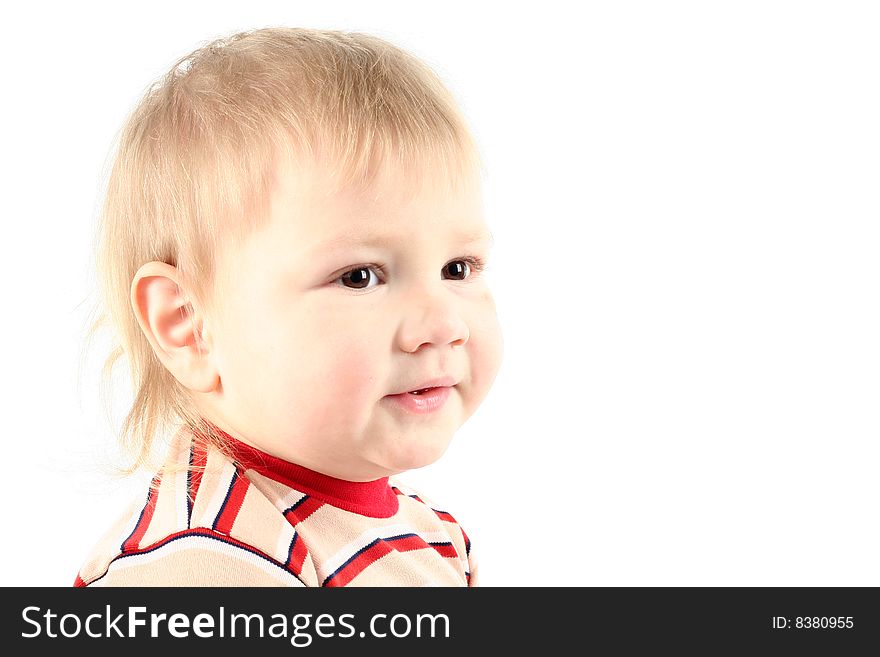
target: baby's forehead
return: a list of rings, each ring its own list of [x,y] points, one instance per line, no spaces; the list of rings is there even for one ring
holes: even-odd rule
[[[330,206],[345,205],[350,212],[349,218],[355,222],[377,209],[383,210],[430,204],[446,204],[481,198],[482,186],[479,171],[462,168],[457,163],[438,161],[426,158],[405,166],[387,158],[366,170],[353,171],[344,169],[344,163],[287,159],[278,162],[275,168],[272,192],[273,199],[278,202],[289,202],[296,200],[315,209]]]
[[[440,195],[467,192],[481,185],[481,174],[478,163],[470,159],[466,153],[444,155],[428,152],[411,152],[406,157],[393,153],[378,151],[367,157],[352,159],[338,153],[317,153],[301,154],[291,146],[274,157],[274,181],[276,190],[295,187],[316,197],[344,198],[363,204],[382,202],[405,204],[416,196],[429,194]]]
[[[459,241],[475,241],[488,235],[483,213],[480,179],[449,178],[444,175],[435,175],[427,168],[414,175],[413,171],[390,167],[380,172],[367,183],[358,185],[341,179],[325,168],[281,167],[275,184],[270,221],[285,224],[278,227],[279,239],[287,239],[298,244],[331,249],[349,246],[375,246],[430,236]]]

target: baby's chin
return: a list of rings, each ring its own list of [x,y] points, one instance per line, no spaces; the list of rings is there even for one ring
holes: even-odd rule
[[[389,445],[378,460],[381,466],[389,472],[395,474],[424,467],[438,461],[446,451],[451,443],[453,436],[451,432],[437,432],[432,435],[404,436]]]

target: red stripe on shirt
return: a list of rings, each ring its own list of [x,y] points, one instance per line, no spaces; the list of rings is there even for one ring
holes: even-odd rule
[[[450,514],[444,511],[439,511],[435,509],[434,511],[438,518],[445,521],[454,523],[458,524],[454,517]]]
[[[237,470],[233,476],[229,491],[225,502],[213,525],[214,530],[223,534],[231,534],[231,529],[240,510],[244,499],[250,484],[249,480],[239,475]]]
[[[372,564],[393,551],[406,552],[425,548],[430,546],[420,536],[415,535],[396,538],[381,539],[335,573],[330,580],[324,584],[328,587],[341,587],[345,586]]]
[[[392,547],[385,541],[380,541],[362,553],[338,572],[328,581],[324,585],[328,587],[344,587],[355,577],[377,560],[385,556],[393,551]]]
[[[177,539],[196,536],[200,536],[213,539],[236,547],[261,557],[284,570],[290,571],[285,566],[269,555],[255,547],[232,537],[220,534],[212,530],[203,528],[184,530],[167,535],[160,540],[150,545],[134,550],[127,554],[120,554],[113,558],[104,573],[89,581],[91,583],[106,575],[112,563],[122,558],[150,552],[160,548]],[[83,582],[82,586],[89,586]],[[299,580],[297,573],[291,573],[296,575]],[[77,581],[82,581],[77,577]]]
[[[297,575],[301,574],[304,561],[308,551],[303,540],[299,535],[295,533],[295,537],[286,566],[290,569]]]
[[[313,497],[307,497],[301,502],[285,512],[285,518],[294,526],[302,522],[323,506],[325,502]]]
[[[458,558],[458,554],[454,546],[450,543],[442,543],[440,544],[430,544],[441,556],[445,557],[454,558]]]

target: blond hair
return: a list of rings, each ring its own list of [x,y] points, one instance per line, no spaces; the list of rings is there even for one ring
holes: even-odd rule
[[[130,304],[130,289],[135,272],[145,263],[157,260],[176,267],[190,286],[190,298],[207,316],[213,312],[216,255],[225,244],[243,239],[266,218],[279,152],[301,161],[332,163],[332,176],[339,188],[349,185],[369,186],[385,166],[411,172],[429,164],[433,175],[441,175],[454,184],[457,175],[480,172],[481,166],[473,138],[449,91],[426,65],[401,49],[377,37],[359,33],[286,28],[269,28],[242,32],[210,42],[182,58],[145,92],[119,132],[98,226],[96,256],[99,291],[97,317],[88,335],[109,324],[117,339],[101,370],[106,386],[118,361],[127,356],[134,398],[120,429],[119,440],[128,461],[126,473],[150,464],[155,438],[184,423],[222,447],[222,440],[199,415],[186,388],[162,365],[140,328]]]

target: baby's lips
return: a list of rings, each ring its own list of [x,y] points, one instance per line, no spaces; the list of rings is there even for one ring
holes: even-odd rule
[[[391,393],[395,395],[411,393],[427,390],[431,388],[444,387],[451,387],[456,386],[459,380],[447,375],[430,378],[424,378],[419,382],[399,392]]]

